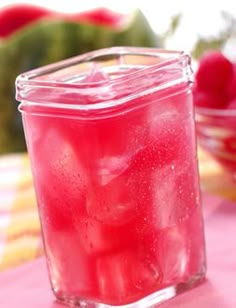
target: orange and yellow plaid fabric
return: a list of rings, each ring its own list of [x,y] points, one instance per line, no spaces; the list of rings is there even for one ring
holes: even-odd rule
[[[40,226],[36,204],[35,194],[34,191],[28,157],[27,154],[16,154],[12,155],[0,156],[0,270],[4,270],[35,258],[43,254],[43,250],[41,242],[40,230]]]

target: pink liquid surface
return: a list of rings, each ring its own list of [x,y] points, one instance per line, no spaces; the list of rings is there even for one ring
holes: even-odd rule
[[[160,100],[158,93],[152,93],[141,98],[135,98],[133,103],[140,104],[140,100],[152,103],[112,117],[90,120],[28,114],[23,114],[28,146],[31,157],[49,270],[53,289],[57,297],[71,299],[83,299],[113,305],[120,305],[134,302],[165,287],[191,283],[204,275],[205,267],[204,242],[199,190],[191,96],[183,92]]]

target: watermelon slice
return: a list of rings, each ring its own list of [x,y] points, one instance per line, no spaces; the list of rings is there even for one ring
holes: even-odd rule
[[[14,98],[15,94],[15,79],[21,73],[34,68],[90,51],[102,48],[114,46],[132,46],[155,47],[159,46],[156,35],[151,28],[147,20],[140,10],[136,10],[129,16],[116,13],[106,9],[101,8],[87,12],[68,14],[60,14],[46,10],[42,8],[24,5],[17,5],[13,11],[13,6],[6,11],[3,10],[0,14],[0,37],[2,38],[0,42],[0,111],[0,153],[17,152],[26,150],[25,142],[20,114],[17,109],[17,104]]]
[[[24,27],[42,19],[51,19],[49,20],[61,19],[74,22],[78,22],[92,24],[96,25],[109,27],[115,29],[123,28],[126,15],[107,9],[102,7],[91,10],[78,13],[69,13],[65,14],[55,11],[50,10],[43,7],[29,4],[16,4],[4,7],[0,12],[0,38],[6,38],[10,36],[15,32]]]

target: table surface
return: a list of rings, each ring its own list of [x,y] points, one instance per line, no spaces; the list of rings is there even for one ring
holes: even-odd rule
[[[208,265],[207,277],[206,281],[199,286],[176,297],[160,305],[163,308],[199,308],[197,307],[206,308],[212,307],[217,308],[235,308],[236,306],[236,242],[236,203],[231,202],[221,198],[204,194],[203,201]],[[50,289],[46,269],[45,259],[42,257],[36,260],[12,269],[0,273],[0,307],[7,308],[58,308],[63,306],[55,301]]]

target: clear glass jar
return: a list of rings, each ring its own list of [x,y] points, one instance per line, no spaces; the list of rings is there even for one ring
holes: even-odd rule
[[[196,155],[195,127],[191,91],[192,76],[189,57],[181,52],[139,48],[118,47],[96,51],[26,73],[17,78],[17,99],[21,102],[20,107],[34,179],[51,284],[57,299],[86,307],[111,307],[115,306],[146,307],[165,300],[203,280],[205,273],[205,252],[198,169]]]

